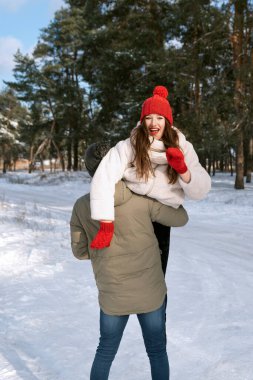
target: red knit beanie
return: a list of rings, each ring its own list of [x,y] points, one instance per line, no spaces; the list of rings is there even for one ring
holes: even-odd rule
[[[173,124],[173,120],[172,111],[168,99],[167,101],[168,94],[168,90],[163,86],[156,86],[153,92],[153,96],[145,100],[142,106],[142,108],[140,122],[142,122],[143,118],[148,115],[151,114],[158,114],[164,117],[169,121],[172,126]]]

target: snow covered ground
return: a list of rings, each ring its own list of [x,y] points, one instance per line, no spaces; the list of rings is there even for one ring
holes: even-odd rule
[[[73,204],[78,197],[89,191],[89,178],[87,173],[47,175],[19,173],[11,173],[0,177],[0,372],[0,380],[87,380],[97,344],[99,315],[96,289],[89,261],[80,262],[71,255],[69,233],[69,221]],[[253,380],[253,252],[252,243],[253,221],[253,184],[246,184],[245,190],[233,190],[233,180],[229,174],[219,174],[212,179],[213,187],[207,199],[199,202],[188,200],[185,204],[191,220],[185,227],[172,230],[171,248],[167,276],[168,293],[167,324],[168,348],[171,370],[171,380]],[[132,316],[129,321],[117,356],[111,371],[111,380],[150,380],[149,366],[136,316]]]

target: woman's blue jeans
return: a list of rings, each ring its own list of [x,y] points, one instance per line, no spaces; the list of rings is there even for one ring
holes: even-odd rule
[[[166,299],[162,306],[158,309],[152,312],[147,313],[137,314],[138,319],[141,327],[146,350],[149,358],[151,368],[152,380],[169,380],[169,365],[166,347],[166,332],[165,319]],[[92,367],[90,376],[90,380],[108,380],[110,369],[120,344],[123,333],[130,315],[118,316],[107,315],[101,309],[100,314],[100,339]]]

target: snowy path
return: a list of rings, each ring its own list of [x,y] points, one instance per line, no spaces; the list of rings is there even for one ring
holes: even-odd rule
[[[71,256],[68,224],[74,200],[89,190],[89,184],[86,177],[77,176],[40,186],[33,184],[14,184],[0,178],[0,354],[0,380],[88,380],[90,368],[98,340],[98,315],[97,292],[89,262],[79,262]],[[183,228],[172,230],[171,250],[167,275],[168,294],[167,323],[168,349],[171,368],[171,380],[252,380],[253,346],[253,305],[252,301],[253,287],[253,250],[252,246],[253,218],[253,185],[248,185],[244,191],[234,191],[229,175],[219,175],[213,181],[213,189],[207,199],[201,202],[185,202],[190,216],[189,224]],[[129,321],[117,356],[112,368],[110,380],[150,380],[149,367],[136,316],[132,316]]]

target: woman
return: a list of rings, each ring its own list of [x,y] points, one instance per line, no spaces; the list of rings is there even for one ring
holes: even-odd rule
[[[153,96],[147,99],[143,103],[139,125],[133,130],[130,138],[120,142],[108,152],[101,162],[91,184],[91,215],[93,219],[100,221],[100,229],[91,243],[92,248],[101,249],[109,246],[113,237],[114,227],[114,208],[113,199],[115,184],[122,178],[131,190],[142,195],[146,195],[172,207],[176,208],[183,203],[185,195],[191,199],[199,200],[206,196],[211,187],[211,179],[207,172],[200,164],[196,153],[192,145],[178,129],[173,126],[173,120],[171,108],[167,99],[168,93],[167,89],[161,85],[154,88]]]

